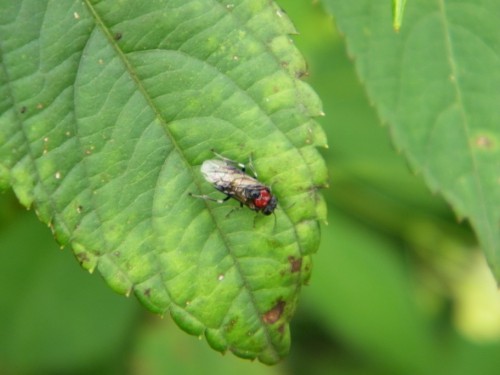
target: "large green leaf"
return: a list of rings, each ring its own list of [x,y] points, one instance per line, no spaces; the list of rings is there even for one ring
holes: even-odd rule
[[[406,155],[415,169],[423,175],[432,190],[441,192],[451,204],[459,216],[469,218],[478,236],[496,278],[500,280],[500,122],[500,34],[497,29],[500,16],[500,3],[494,0],[415,0],[407,3],[404,23],[399,33],[392,30],[390,2],[361,0],[354,3],[336,0],[324,0],[332,9],[339,27],[345,34],[349,50],[356,62],[358,72],[383,121],[388,123],[395,143]]]
[[[311,116],[321,115],[321,104],[310,88],[297,78],[303,77],[306,65],[287,34],[295,32],[287,17],[272,2],[251,0],[235,2],[198,1],[77,1],[21,0],[0,3],[1,63],[0,184],[11,184],[23,205],[34,206],[41,220],[49,224],[60,244],[70,244],[83,267],[100,272],[114,290],[126,294],[134,293],[151,310],[161,314],[168,312],[182,329],[194,335],[205,335],[212,348],[273,364],[287,353],[289,345],[289,322],[295,308],[300,287],[310,276],[310,255],[317,249],[319,238],[318,220],[325,217],[325,204],[316,191],[326,182],[326,168],[315,147],[327,144],[323,133]],[[247,209],[227,215],[236,204],[219,205],[190,197],[188,192],[219,195],[200,175],[199,165],[212,156],[212,148],[233,159],[245,162],[251,153],[260,179],[271,186],[279,200],[276,218],[259,216]]]

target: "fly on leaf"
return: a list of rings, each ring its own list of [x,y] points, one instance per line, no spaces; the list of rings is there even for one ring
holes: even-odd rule
[[[272,194],[271,189],[258,180],[250,159],[250,167],[254,173],[254,177],[247,175],[245,165],[235,162],[220,155],[214,152],[219,159],[211,159],[204,161],[201,167],[201,171],[206,181],[210,183],[218,190],[227,196],[223,199],[215,199],[205,195],[195,195],[190,193],[191,196],[208,200],[214,201],[218,203],[223,203],[231,198],[235,199],[239,202],[242,208],[244,205],[257,212],[261,212],[265,215],[269,215],[273,213],[277,205],[277,198]]]

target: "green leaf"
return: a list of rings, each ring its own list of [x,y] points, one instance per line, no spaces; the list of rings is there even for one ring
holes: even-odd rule
[[[133,292],[150,310],[162,314],[169,313],[181,328],[193,335],[205,335],[210,346],[219,351],[231,350],[239,356],[274,364],[289,351],[289,322],[295,309],[300,288],[310,275],[310,255],[317,250],[319,239],[318,219],[324,219],[326,208],[318,190],[326,182],[326,169],[316,147],[326,145],[325,135],[311,116],[321,115],[321,104],[311,88],[297,78],[304,75],[306,65],[287,34],[294,33],[293,26],[275,4],[265,0],[233,2],[195,1],[90,1],[60,2],[25,0],[0,4],[1,61],[0,184],[12,186],[23,205],[34,206],[41,220],[49,224],[60,244],[70,244],[82,265],[91,271],[97,269],[115,291],[128,295]],[[222,197],[200,176],[199,165],[212,156],[211,148],[230,158],[244,163],[251,154],[260,180],[271,186],[279,201],[275,220],[244,209],[226,216],[237,204],[219,205],[190,197],[188,192]]]
[[[476,232],[496,278],[500,281],[500,162],[500,128],[497,123],[500,118],[500,72],[499,68],[500,38],[497,25],[500,14],[500,4],[494,0],[464,1],[450,0],[445,1],[425,0],[408,2],[405,13],[405,27],[396,35],[390,26],[391,10],[384,2],[360,1],[353,4],[336,0],[325,0],[335,14],[339,28],[345,33],[349,51],[356,60],[358,72],[383,122],[388,123],[395,143],[406,155],[415,170],[421,173],[432,190],[441,192],[459,216],[469,218]]]

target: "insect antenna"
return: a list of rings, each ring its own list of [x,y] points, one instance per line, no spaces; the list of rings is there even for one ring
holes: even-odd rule
[[[253,226],[254,230],[256,228],[256,224],[258,220],[261,220],[265,218],[266,217],[256,214],[255,215],[253,221]],[[275,232],[277,224],[277,217],[274,211],[272,213],[274,217],[273,233],[274,232]],[[279,207],[275,208],[278,209],[278,208]],[[234,208],[233,210],[235,210]]]

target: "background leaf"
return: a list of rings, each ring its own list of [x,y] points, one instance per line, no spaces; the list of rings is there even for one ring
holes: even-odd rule
[[[312,309],[328,330],[337,334],[372,361],[389,369],[395,374],[404,374],[410,367],[417,374],[431,373],[438,362],[440,352],[434,339],[432,328],[421,312],[414,296],[414,289],[411,283],[411,269],[400,254],[394,249],[394,243],[365,227],[357,225],[355,220],[346,214],[329,214],[329,222],[333,229],[325,232],[324,244],[321,248],[320,261],[315,264],[314,283],[328,289],[331,299],[322,298],[323,293],[322,288],[312,288],[306,295],[305,305]],[[332,251],[328,244],[336,243],[342,246],[342,251]]]
[[[11,185],[24,206],[34,205],[41,220],[49,224],[60,244],[70,244],[82,265],[91,271],[97,268],[114,290],[128,295],[133,292],[149,309],[162,314],[168,311],[180,327],[193,335],[205,335],[210,345],[221,352],[229,349],[240,356],[273,364],[287,353],[289,345],[288,323],[294,311],[301,284],[310,276],[310,255],[317,250],[319,237],[318,218],[325,218],[325,205],[316,190],[325,184],[327,170],[315,147],[327,144],[323,132],[310,117],[322,114],[319,100],[309,87],[297,79],[304,75],[306,65],[287,35],[295,31],[285,15],[274,4],[266,1],[231,3],[196,1],[145,2],[84,1],[57,3],[49,1],[29,0],[0,4],[1,59],[0,184]],[[275,226],[271,218],[257,217],[246,209],[226,217],[231,208],[192,199],[187,192],[209,193],[214,190],[200,177],[199,164],[211,156],[211,147],[237,161],[245,161],[251,153],[261,180],[272,186],[280,202]]]
[[[31,215],[22,214],[15,218],[10,216],[10,227],[2,226],[0,241],[0,283],[2,287],[2,297],[0,301],[0,323],[2,334],[0,338],[0,362],[4,373],[73,373],[84,370],[101,369],[111,370],[107,364],[110,358],[118,357],[127,347],[127,340],[130,335],[129,326],[138,320],[139,305],[123,298],[104,288],[102,281],[97,278],[91,278],[81,269],[68,252],[61,253],[49,232]],[[10,372],[14,367],[18,372]]]
[[[398,34],[392,31],[390,6],[383,2],[359,1],[355,5],[335,0],[324,0],[335,14],[340,29],[345,33],[349,51],[356,60],[357,70],[383,121],[389,124],[394,141],[399,149],[403,150],[414,168],[423,175],[432,190],[441,192],[460,217],[469,218],[478,236],[496,278],[500,278],[499,250],[500,246],[500,198],[499,179],[500,157],[498,143],[500,132],[498,125],[500,92],[499,52],[500,38],[497,29],[500,6],[495,0],[484,0],[469,2],[450,0],[445,1],[425,0],[408,2],[405,13],[405,25]]]

